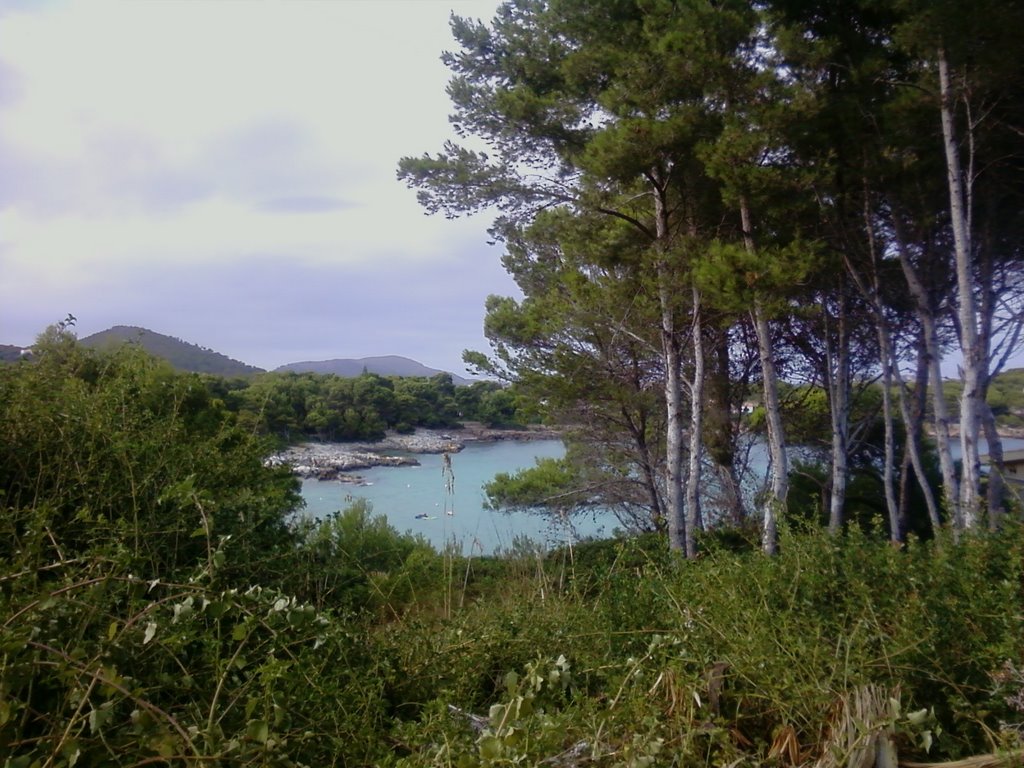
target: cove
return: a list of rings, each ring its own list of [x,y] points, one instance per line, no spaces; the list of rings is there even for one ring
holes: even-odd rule
[[[308,479],[302,482],[302,494],[306,504],[305,513],[318,519],[345,508],[359,498],[369,501],[374,513],[386,516],[390,525],[400,531],[421,535],[439,549],[453,545],[465,555],[494,554],[509,550],[522,538],[550,548],[576,542],[583,538],[611,537],[618,524],[613,514],[596,512],[574,515],[570,520],[557,519],[543,512],[499,512],[487,508],[483,485],[500,472],[513,472],[533,466],[536,458],[561,458],[566,450],[560,440],[505,441],[470,443],[461,452],[449,454],[454,482],[452,495],[447,493],[442,468],[443,456],[436,454],[414,454],[421,466],[403,467],[378,467],[358,472],[368,484],[364,486]]]
[[[460,452],[451,454],[455,494],[446,495],[442,468],[443,456],[436,454],[403,454],[420,460],[420,467],[378,467],[358,472],[370,485],[359,486],[329,481],[303,480],[302,488],[306,514],[318,519],[343,509],[360,497],[370,503],[375,513],[385,515],[392,526],[400,531],[421,535],[439,549],[453,545],[466,555],[494,554],[511,549],[518,539],[526,539],[550,548],[576,542],[584,538],[602,538],[612,536],[619,524],[611,513],[597,511],[579,514],[567,521],[558,519],[542,512],[498,512],[487,508],[482,486],[500,472],[512,472],[531,467],[537,458],[564,456],[564,444],[559,440],[506,441],[470,443]],[[767,458],[763,445],[756,443],[751,450],[744,484],[749,495],[764,480]],[[1005,451],[1024,449],[1024,439],[1004,438]],[[951,445],[955,458],[959,457],[959,442],[954,439]]]

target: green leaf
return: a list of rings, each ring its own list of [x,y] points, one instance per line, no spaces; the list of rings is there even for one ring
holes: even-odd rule
[[[176,740],[170,733],[165,731],[160,735],[150,741],[150,746],[155,752],[163,757],[170,757],[174,755],[178,752],[178,746]]]
[[[95,708],[90,711],[88,719],[91,733],[95,734],[111,719],[112,711],[109,701],[97,709]]]
[[[253,720],[248,723],[246,731],[247,738],[262,744],[266,743],[269,737],[269,726],[267,722],[262,720]]]
[[[69,768],[73,768],[81,757],[81,750],[76,740],[69,740],[64,746],[62,750],[63,754],[67,757]]]
[[[482,736],[478,743],[479,752],[482,759],[492,761],[499,759],[502,755],[503,747],[501,740],[492,735]]]
[[[146,645],[152,640],[156,633],[157,628],[157,624],[155,622],[149,621],[146,626],[143,640],[143,644]]]

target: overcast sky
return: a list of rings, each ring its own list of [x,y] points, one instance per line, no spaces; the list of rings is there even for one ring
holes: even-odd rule
[[[454,222],[424,215],[411,192],[395,179],[399,157],[437,151],[450,134],[442,50],[454,48],[448,24],[450,13],[490,20],[499,0],[0,0],[0,343],[28,345],[46,326],[74,313],[79,337],[119,324],[141,326],[202,345],[265,369],[298,360],[397,354],[462,374],[462,349],[487,349],[482,333],[483,303],[489,293],[512,295],[517,289],[500,265],[500,249],[487,245],[488,215]]]
[[[138,325],[208,347],[265,369],[300,360],[397,354],[461,374],[463,349],[488,349],[482,334],[483,306],[487,294],[516,295],[516,287],[500,265],[500,249],[487,245],[488,215],[456,221],[426,216],[395,174],[399,157],[437,151],[450,133],[442,51],[454,47],[448,24],[450,13],[491,20],[499,0],[0,0],[0,343],[28,346],[46,326],[74,313],[80,337],[117,325]],[[956,376],[956,359],[945,360],[944,372]]]

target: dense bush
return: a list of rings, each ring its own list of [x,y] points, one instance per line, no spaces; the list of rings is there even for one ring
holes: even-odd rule
[[[3,507],[0,553],[0,648],[4,651],[0,687],[0,754],[9,766],[131,765],[151,763],[323,765],[366,761],[379,749],[380,697],[361,627],[277,590],[302,541],[288,519],[300,502],[294,477],[262,465],[267,446],[242,429],[196,376],[176,373],[132,346],[101,354],[80,348],[64,329],[50,329],[36,346],[37,360],[0,370],[0,503]]]
[[[0,761],[11,768],[48,765],[446,766],[563,764],[604,766],[848,764],[837,734],[855,739],[890,732],[902,758],[929,760],[1024,747],[1024,531],[1018,526],[953,542],[941,538],[896,549],[855,525],[842,537],[829,537],[810,524],[783,531],[779,556],[767,559],[743,536],[706,536],[701,559],[678,560],[658,535],[585,543],[548,553],[522,540],[500,558],[463,557],[454,549],[439,553],[358,505],[321,522],[297,518],[294,481],[261,464],[265,449],[196,377],[172,372],[134,349],[101,355],[83,350],[57,329],[40,341],[38,361],[0,372],[0,484],[3,536],[0,546]]]
[[[36,344],[37,362],[0,368],[0,501],[5,509],[0,540],[0,558],[26,567],[88,555],[118,558],[152,578],[179,579],[208,558],[211,546],[229,548],[239,576],[259,578],[265,561],[288,548],[290,535],[284,518],[301,503],[296,481],[286,471],[263,468],[266,444],[234,425],[234,417],[210,394],[196,375],[181,374],[129,344],[105,355],[78,346],[68,333],[54,328]]]
[[[373,514],[368,502],[360,498],[348,508],[321,520],[303,520],[298,523],[298,540],[291,556],[293,563],[283,581],[283,586],[289,593],[318,606],[396,618],[412,603],[438,593],[440,589],[438,558],[430,544],[424,539],[401,533],[389,525],[385,517]]]

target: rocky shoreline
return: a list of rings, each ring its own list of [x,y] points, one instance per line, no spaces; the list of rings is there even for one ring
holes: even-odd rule
[[[356,471],[379,466],[419,466],[419,461],[413,456],[393,454],[435,454],[460,452],[467,444],[505,440],[523,440],[556,439],[562,436],[557,431],[544,428],[533,428],[512,430],[487,428],[477,424],[466,424],[462,429],[449,431],[420,429],[411,434],[389,433],[383,440],[372,442],[321,443],[301,443],[268,457],[267,466],[289,465],[294,473],[304,479],[314,479],[360,485],[366,482]]]

